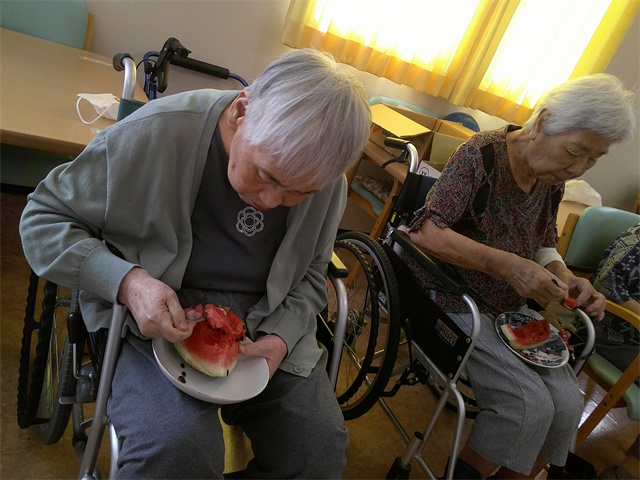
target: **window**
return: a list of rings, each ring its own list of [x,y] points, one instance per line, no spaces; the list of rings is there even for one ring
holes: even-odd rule
[[[292,0],[285,23],[283,42],[295,48],[310,47],[322,49],[334,55],[338,60],[362,70],[446,99],[457,105],[471,107],[516,123],[524,123],[538,100],[546,91],[571,78],[604,71],[614,53],[640,8],[638,0],[389,0]]]

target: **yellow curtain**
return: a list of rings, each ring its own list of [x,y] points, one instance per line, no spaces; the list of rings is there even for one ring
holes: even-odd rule
[[[294,48],[313,47],[329,52],[338,60],[362,70],[432,95],[442,97],[457,105],[471,107],[516,123],[523,123],[529,116],[537,101],[546,91],[571,78],[604,71],[640,8],[640,0],[425,0],[419,1],[391,0],[292,0],[286,17],[282,42]]]

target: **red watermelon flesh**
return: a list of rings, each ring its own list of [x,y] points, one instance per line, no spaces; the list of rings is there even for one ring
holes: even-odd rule
[[[520,350],[534,348],[544,344],[550,339],[550,328],[548,319],[533,320],[522,326],[514,329],[510,324],[505,324],[500,327],[503,333],[508,340],[512,348]]]
[[[190,337],[174,344],[181,357],[192,367],[212,377],[225,377],[229,375],[235,366],[239,354],[240,344],[245,338],[245,326],[241,318],[231,312],[229,307],[218,307],[212,304],[203,305],[199,305],[185,309],[185,314],[193,310],[206,319],[196,324]]]

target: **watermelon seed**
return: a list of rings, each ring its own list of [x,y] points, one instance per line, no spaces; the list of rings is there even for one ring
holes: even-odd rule
[[[229,376],[229,370],[227,370],[227,376]]]
[[[182,376],[186,376],[186,372],[184,371],[182,371]]]
[[[183,383],[186,383],[186,381],[184,377],[183,376],[179,376],[181,377],[178,377],[178,379],[181,383],[185,384]]]
[[[182,363],[180,364],[181,368],[184,368],[186,366],[184,365],[186,364]]]

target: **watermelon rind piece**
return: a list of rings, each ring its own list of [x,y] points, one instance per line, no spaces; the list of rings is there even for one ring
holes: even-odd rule
[[[175,342],[174,345],[176,350],[185,362],[195,369],[209,376],[217,378],[229,376],[236,364],[238,358],[224,365],[217,363],[206,362],[204,359],[198,359],[188,351],[183,342]]]
[[[505,337],[508,341],[510,346],[515,350],[527,350],[536,348],[543,345],[548,342],[549,338],[544,339],[540,342],[533,344],[523,344],[520,340],[515,334],[510,324],[502,324],[500,328]]]

